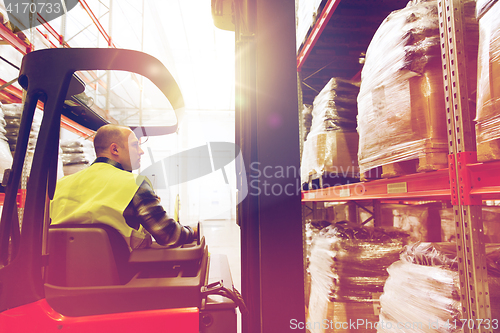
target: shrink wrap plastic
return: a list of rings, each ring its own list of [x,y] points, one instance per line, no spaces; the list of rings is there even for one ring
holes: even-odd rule
[[[3,109],[0,109],[0,183],[3,178],[4,171],[11,168],[13,160],[13,157],[9,147],[8,140],[5,134],[7,133],[5,128],[6,124],[4,117]]]
[[[296,0],[296,35],[297,51],[305,40],[306,37],[309,30],[315,22],[319,7],[322,1],[320,0]]]
[[[325,220],[319,220],[317,221],[312,221],[305,224],[305,232],[306,254],[306,270],[309,274],[309,265],[312,245],[313,241],[320,232],[326,227],[333,224]]]
[[[61,157],[63,165],[64,175],[68,175],[73,174],[88,167],[96,158],[92,143],[88,141],[84,140],[75,140],[71,141],[61,142],[61,151],[62,149]]]
[[[393,219],[393,226],[402,230],[409,234],[408,243],[423,242],[442,241],[440,234],[441,230],[439,222],[440,222],[440,210],[442,210],[442,203],[427,203],[425,204],[414,204],[410,205],[392,204],[383,204],[382,207],[386,209],[390,209]]]
[[[347,80],[332,78],[315,98],[313,103],[311,127],[304,143],[301,166],[301,183],[308,183],[311,176],[318,178],[326,172],[344,177],[359,178],[359,170],[357,163],[358,136],[356,132],[357,98],[359,88]]]
[[[29,45],[30,43],[26,36],[22,31],[22,29],[14,25],[12,21],[9,20],[9,15],[6,7],[5,6],[5,1],[0,1],[0,24],[4,25],[4,26],[15,34],[24,42]],[[10,4],[12,4],[11,1]]]
[[[356,321],[356,318],[350,318],[345,314],[345,310],[353,310],[358,319],[369,320],[372,324],[378,320],[374,314],[373,295],[382,292],[384,283],[388,275],[386,270],[388,266],[397,260],[408,235],[394,228],[366,227],[346,222],[339,222],[321,230],[319,234],[313,240],[310,257],[311,291],[309,306],[309,322],[321,322],[328,320],[341,323],[349,320]],[[344,310],[344,316],[340,315],[342,311],[335,312],[334,308],[341,304]],[[312,331],[315,332],[325,332],[322,330]]]
[[[483,233],[484,237],[483,240],[486,243],[500,243],[500,206],[482,206],[482,215]],[[445,242],[456,241],[455,214],[453,208],[440,209],[441,229],[441,241]]]
[[[12,155],[14,154],[17,144],[17,142],[20,126],[23,108],[23,104],[19,103],[15,103],[13,104],[3,104],[2,107],[6,124],[6,134]],[[36,109],[34,115],[29,138],[25,163],[30,171],[33,158],[33,156],[43,115],[43,111]]]
[[[447,142],[446,135],[446,121],[440,53],[437,1],[430,1],[410,1],[405,8],[391,13],[382,23],[376,32],[367,50],[366,59],[361,76],[362,80],[358,100],[358,132],[360,137],[358,157],[360,168],[362,173],[382,165],[418,158],[425,154],[445,152],[439,163],[446,167]],[[432,165],[420,165],[419,172],[433,169]]]
[[[360,89],[349,81],[338,78],[332,78],[315,98],[313,103],[311,131],[307,137],[312,136],[329,131],[350,131],[354,132],[356,130],[357,98]]]
[[[6,25],[9,21],[9,19],[8,14],[3,1],[0,4],[0,24]]]
[[[400,260],[392,264],[388,269],[389,276],[384,287],[384,292],[380,298],[381,308],[380,319],[377,332],[463,332],[461,318],[462,318],[460,296],[459,281],[455,243],[419,243],[406,246],[405,250],[401,253]],[[490,287],[498,284],[500,273],[499,267],[500,245],[487,247],[487,256],[492,312],[492,317],[498,316],[498,289]]]
[[[477,98],[476,133],[478,148],[478,160],[483,161],[499,158],[498,151],[493,153],[495,157],[490,159],[487,145],[484,150],[481,145],[489,141],[499,139],[500,137],[500,19],[500,3],[496,2],[479,20],[479,29],[480,33],[479,42],[478,67]]]
[[[324,228],[332,224],[325,220],[314,220],[316,221],[311,221],[305,224],[305,238],[306,260],[306,281],[305,285],[306,297],[306,303],[307,305],[309,300],[310,294],[310,286],[311,282],[310,271],[309,266],[311,253],[312,243],[315,238],[320,232]]]
[[[304,104],[303,107],[302,113],[303,121],[303,136],[302,140],[305,141],[311,129],[312,121],[312,108],[313,106],[308,104]]]
[[[335,300],[342,301],[371,301],[373,292],[381,292],[387,275],[386,268],[399,258],[399,252],[403,249],[403,244],[408,235],[394,228],[364,227],[356,224],[340,222],[322,229],[314,240],[311,252],[310,267],[313,283],[317,282],[317,287],[324,291],[323,295],[331,301]]]

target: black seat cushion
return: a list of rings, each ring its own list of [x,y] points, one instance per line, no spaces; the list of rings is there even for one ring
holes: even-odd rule
[[[125,240],[117,230],[105,224],[68,224],[52,225],[49,230],[49,262],[46,281],[50,284],[69,287],[114,285],[124,284],[130,280],[135,273],[127,262],[130,254],[129,248]]]

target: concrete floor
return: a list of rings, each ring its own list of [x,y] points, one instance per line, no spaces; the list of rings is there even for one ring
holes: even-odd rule
[[[223,254],[227,256],[232,276],[234,287],[241,292],[241,267],[240,244],[240,229],[234,220],[206,220],[202,222],[203,234],[205,237],[209,252],[212,254]],[[239,311],[237,311],[238,319],[238,332],[241,332],[241,319]]]

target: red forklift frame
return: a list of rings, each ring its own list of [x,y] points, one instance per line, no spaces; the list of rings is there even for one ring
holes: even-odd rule
[[[53,196],[56,184],[59,137],[62,109],[67,97],[83,92],[83,85],[74,74],[77,70],[119,70],[133,72],[148,78],[160,89],[170,102],[179,121],[182,116],[184,104],[181,92],[170,72],[156,58],[141,52],[117,49],[47,49],[29,53],[23,59],[18,83],[27,91],[12,169],[4,175],[5,198],[0,225],[0,332],[56,332],[63,328],[72,332],[142,331],[168,328],[169,332],[236,332],[235,306],[232,299],[239,303],[239,295],[234,292],[227,262],[219,257],[210,256],[203,240],[198,239],[195,247],[184,249],[163,249],[161,253],[153,249],[144,249],[155,253],[135,251],[129,253],[126,246],[125,257],[129,257],[127,263],[150,268],[154,264],[176,263],[188,259],[195,263],[195,274],[189,276],[191,283],[185,286],[185,279],[169,293],[169,279],[162,277],[150,280],[153,285],[148,285],[147,278],[137,275],[130,280],[133,284],[90,287],[54,286],[47,282],[47,266],[50,278],[54,267],[50,263],[65,257],[65,253],[48,253],[47,248],[53,249],[49,235],[49,219],[47,215],[47,203]],[[44,112],[27,187],[23,220],[19,221],[16,201],[35,109],[39,100],[44,102]],[[51,238],[58,234],[72,242],[78,238],[73,236],[97,227],[82,228],[82,225],[51,230]],[[178,129],[178,124],[136,131],[138,136],[146,132],[158,135],[172,133]],[[144,291],[154,300],[150,306],[147,298],[135,308],[134,297]],[[115,309],[108,311],[105,306],[98,306],[99,299],[106,300],[108,295],[113,296]],[[214,295],[226,296],[224,301],[213,308],[214,301],[207,296]],[[80,253],[91,252],[88,243],[80,242]],[[72,304],[81,302],[85,304],[94,304],[94,308],[84,305],[82,310],[74,309]],[[231,313],[230,326],[225,325],[227,310]],[[105,240],[112,243],[111,231],[107,230]],[[132,304],[123,307],[123,299],[127,300],[127,294]],[[190,297],[181,297],[187,289]],[[181,306],[176,306],[175,299],[179,299]],[[193,261],[192,253],[198,256]],[[95,253],[94,258],[99,257],[100,253]]]

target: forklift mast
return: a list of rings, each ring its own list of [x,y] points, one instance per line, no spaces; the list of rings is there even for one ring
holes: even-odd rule
[[[303,228],[301,207],[299,123],[297,59],[295,28],[295,2],[278,0],[212,0],[212,14],[215,26],[221,29],[235,31],[236,133],[235,141],[242,151],[244,167],[237,164],[238,185],[242,188],[247,179],[253,183],[252,190],[239,205],[237,218],[241,229],[242,293],[250,313],[243,317],[243,333],[266,332],[302,332],[306,330],[294,327],[293,322],[305,323]],[[259,184],[258,192],[255,184]]]

